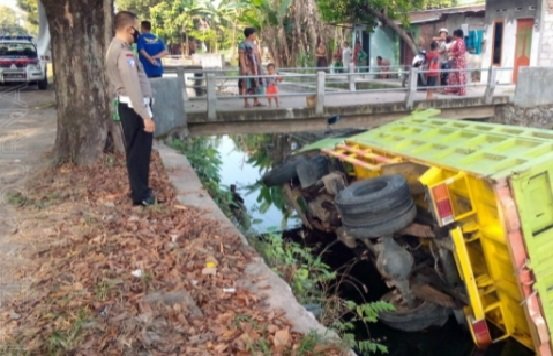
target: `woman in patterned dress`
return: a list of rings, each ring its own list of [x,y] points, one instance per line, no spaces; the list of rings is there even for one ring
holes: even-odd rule
[[[449,51],[452,58],[455,71],[451,73],[450,72],[448,85],[452,87],[447,89],[447,93],[463,96],[467,93],[465,88],[466,82],[466,64],[465,57],[466,49],[464,41],[464,35],[462,30],[459,29],[454,32],[454,42],[452,43]]]

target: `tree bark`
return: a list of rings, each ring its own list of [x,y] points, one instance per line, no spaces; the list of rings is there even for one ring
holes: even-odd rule
[[[317,45],[317,40],[318,34],[316,29],[315,22],[316,20],[318,23],[318,14],[316,10],[316,5],[313,0],[306,0],[307,12],[307,27],[308,31],[310,48],[310,52],[314,55],[315,50]]]
[[[399,25],[395,21],[389,17],[383,12],[369,7],[365,5],[362,10],[371,15],[375,18],[379,19],[382,23],[384,25],[389,27],[400,36],[401,39],[410,47],[414,54],[418,54],[418,48],[408,33]]]
[[[52,54],[55,77],[55,89],[58,111],[58,126],[55,150],[58,163],[69,162],[81,165],[90,165],[96,162],[102,155],[106,146],[107,137],[110,130],[117,131],[110,119],[110,97],[104,67],[104,56],[111,39],[112,29],[113,0],[42,0],[47,16],[52,39]],[[122,144],[120,133],[113,135],[113,143],[116,147]]]

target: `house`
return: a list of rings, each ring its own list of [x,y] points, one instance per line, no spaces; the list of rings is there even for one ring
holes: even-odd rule
[[[475,62],[479,63],[484,50],[483,41],[486,26],[485,5],[481,4],[466,5],[452,8],[426,10],[410,12],[409,17],[410,22],[409,33],[420,49],[429,49],[433,37],[438,35],[440,28],[447,28],[451,34],[456,29],[463,29],[466,35],[469,52],[476,57]],[[354,25],[352,36],[352,43],[359,39],[364,49],[369,55],[371,67],[376,65],[376,56],[381,56],[389,60],[393,67],[411,65],[414,54],[411,49],[394,31],[387,27],[379,26],[372,31],[368,31],[365,25]]]
[[[545,0],[486,0],[486,23],[485,46],[483,62],[484,67],[492,66],[508,68],[513,68],[513,70],[504,70],[497,72],[496,80],[503,85],[516,82],[519,68],[523,66],[553,66],[553,2]]]

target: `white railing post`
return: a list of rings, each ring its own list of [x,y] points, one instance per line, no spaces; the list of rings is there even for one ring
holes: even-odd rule
[[[354,64],[350,62],[348,70],[349,74],[349,83],[350,91],[355,91],[356,89],[354,73]]]
[[[182,99],[185,103],[188,99],[187,93],[186,78],[184,70],[184,67],[178,65],[177,70],[177,76],[179,80],[180,86],[182,93]]]
[[[217,99],[216,92],[216,80],[215,73],[207,73],[207,106],[208,120],[216,120]]]
[[[326,81],[326,73],[323,71],[318,71],[316,77],[317,81],[316,88],[316,100],[315,113],[318,114],[323,114],[324,108],[324,97]]]
[[[417,67],[411,67],[409,74],[409,86],[406,93],[405,101],[406,109],[410,111],[413,107],[415,95],[417,91],[418,77],[419,71]]]
[[[496,83],[496,76],[497,72],[495,67],[491,66],[490,66],[488,70],[488,77],[486,89],[484,98],[486,104],[492,104]]]

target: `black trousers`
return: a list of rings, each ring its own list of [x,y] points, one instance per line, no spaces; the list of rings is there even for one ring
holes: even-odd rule
[[[442,72],[440,78],[441,79],[440,82],[441,86],[447,86],[448,84],[448,78],[450,73],[448,72]],[[441,63],[440,68],[443,69],[447,70],[450,69],[449,63]]]
[[[151,194],[149,186],[149,172],[151,153],[153,134],[144,131],[143,119],[131,108],[126,104],[119,104],[118,109],[123,129],[126,153],[126,159],[129,181],[132,194],[132,199],[134,204],[139,204]]]

